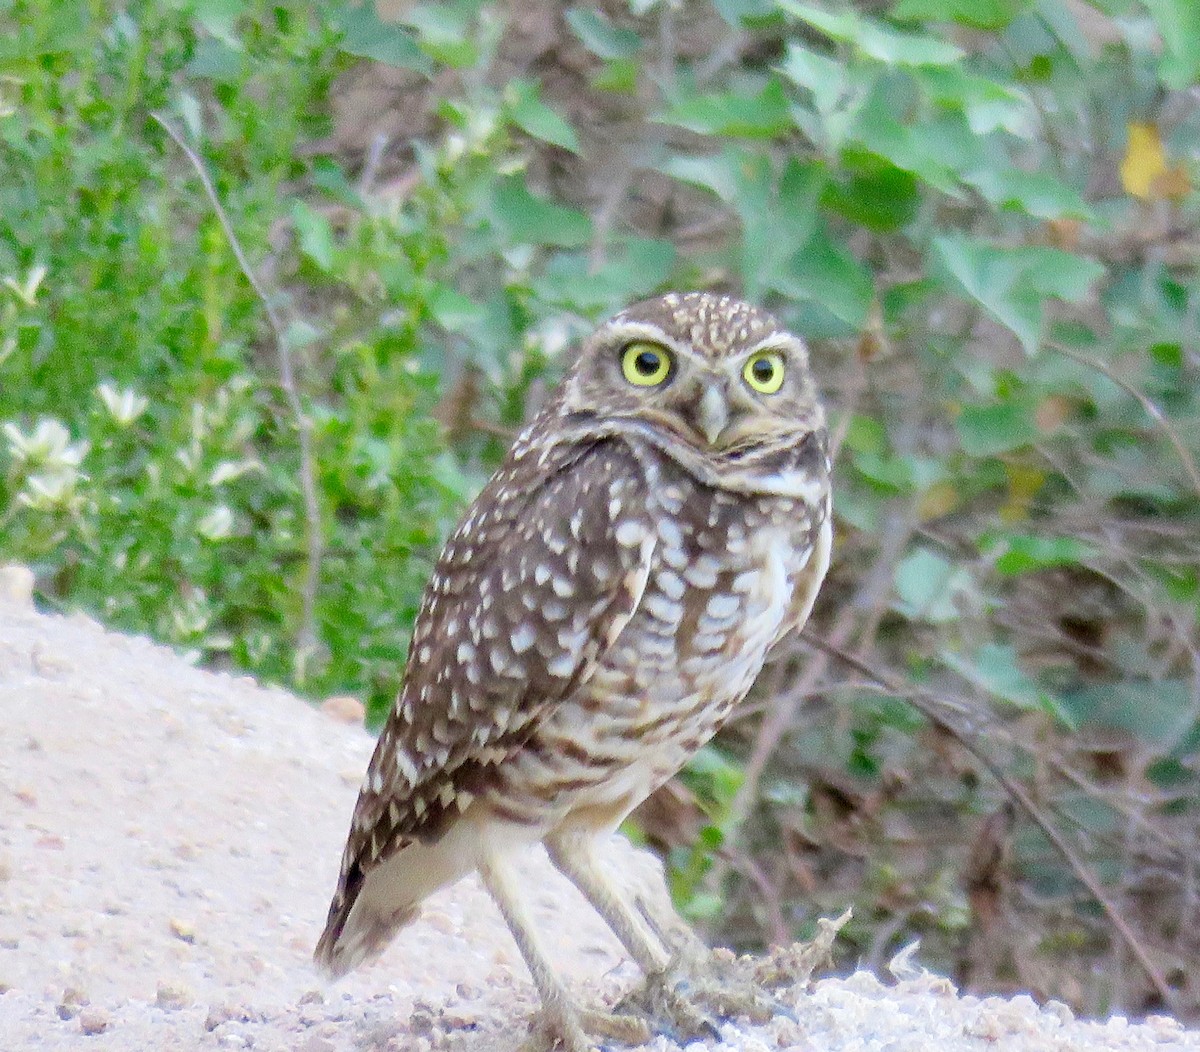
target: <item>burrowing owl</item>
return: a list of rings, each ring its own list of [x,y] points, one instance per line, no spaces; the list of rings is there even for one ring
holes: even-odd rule
[[[806,621],[829,562],[832,539],[826,425],[802,342],[760,309],[724,296],[672,294],[627,308],[587,338],[556,394],[516,441],[501,468],[476,499],[443,550],[416,620],[405,682],[375,750],[358,799],[317,962],[340,975],[379,952],[433,891],[476,869],[504,915],[538,988],[549,1033],[573,1052],[589,1047],[584,1031],[601,1026],[599,1013],[577,1011],[544,955],[525,913],[519,873],[521,848],[543,840],[553,861],[590,901],[652,981],[674,982],[678,947],[628,901],[600,867],[597,850],[634,807],[672,775],[708,740],[750,688],[773,644]]]

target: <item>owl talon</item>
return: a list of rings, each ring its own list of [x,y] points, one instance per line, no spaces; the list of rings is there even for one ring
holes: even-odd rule
[[[654,1031],[646,1020],[636,1016],[613,1012],[586,1009],[580,1010],[569,1004],[560,1003],[546,1006],[533,1024],[533,1033],[520,1047],[520,1052],[607,1052],[607,1046],[600,1046],[591,1038],[598,1038],[634,1046],[645,1044],[654,1036]]]
[[[717,952],[682,952],[665,971],[648,976],[644,984],[618,1005],[618,1010],[639,1012],[648,1019],[655,1032],[683,1043],[696,1038],[719,1037],[719,1022],[742,1017],[760,1025],[779,1015],[795,1020],[794,1011],[769,993],[749,968],[736,959]]]

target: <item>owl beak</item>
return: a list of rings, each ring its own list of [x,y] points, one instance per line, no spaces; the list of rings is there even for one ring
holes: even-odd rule
[[[716,445],[718,439],[729,423],[729,412],[727,399],[717,384],[705,384],[697,404],[694,420],[696,427],[712,446]]]

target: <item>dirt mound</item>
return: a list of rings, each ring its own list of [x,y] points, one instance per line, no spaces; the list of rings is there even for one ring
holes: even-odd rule
[[[87,618],[37,615],[28,600],[26,575],[10,569],[0,581],[0,1052],[69,1049],[417,1050],[434,1048],[494,1052],[518,1048],[536,1002],[527,975],[498,914],[473,879],[439,895],[378,963],[330,988],[310,966],[358,783],[372,746],[368,736],[281,691],[262,689],[247,679],[201,672],[149,641],[107,633]],[[864,973],[793,992],[798,1017],[752,1028],[726,1027],[720,1047],[749,1050],[789,1048],[854,1049],[1200,1049],[1200,1037],[1161,1017],[1141,1026],[1079,1023],[1061,1006],[1040,1009],[1029,1000],[959,998],[946,980],[920,972],[890,988]],[[540,888],[538,910],[557,962],[586,999],[611,998],[638,976],[606,930],[539,854],[529,857],[529,884]],[[653,860],[623,846],[622,872],[661,886]],[[650,1048],[677,1047],[660,1037]]]

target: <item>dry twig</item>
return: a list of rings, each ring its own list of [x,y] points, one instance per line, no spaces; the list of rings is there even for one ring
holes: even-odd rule
[[[806,632],[803,637],[819,651],[835,657],[866,677],[870,678],[896,696],[906,698],[910,704],[957,741],[984,766],[1048,839],[1103,910],[1116,931],[1138,961],[1165,1005],[1172,1006],[1175,998],[1162,973],[1099,882],[1023,787],[1006,773],[982,746],[976,729],[958,727],[947,718],[949,708],[961,711],[960,707],[930,692],[920,689],[873,668],[855,656]]]
[[[160,113],[154,112],[151,116],[188,158],[197,174],[242,272],[263,305],[272,331],[280,368],[281,384],[298,432],[301,475],[300,479],[305,515],[307,557],[302,595],[302,618],[297,643],[301,654],[308,654],[316,644],[315,607],[323,548],[320,514],[316,491],[314,459],[312,449],[312,423],[302,406],[296,383],[291,354],[282,320],[248,260],[201,158],[176,129]]]
[[[1078,352],[1061,344],[1049,343],[1049,348],[1084,366],[1098,371],[1136,400],[1158,428],[1163,432],[1174,449],[1191,481],[1195,492],[1200,496],[1200,471],[1187,448],[1160,408],[1153,401],[1134,386],[1119,376],[1109,367],[1095,357]]]

